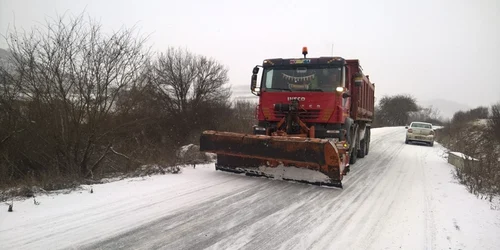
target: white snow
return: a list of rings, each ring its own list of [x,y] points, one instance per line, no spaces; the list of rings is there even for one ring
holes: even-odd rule
[[[329,177],[321,172],[308,169],[292,167],[285,167],[282,165],[275,167],[260,166],[259,171],[266,174],[271,176],[276,179],[282,180],[283,179],[289,179],[306,181],[317,182],[328,182]]]
[[[464,154],[460,152],[454,152],[450,151],[449,153],[450,153],[458,157],[460,157],[464,159],[478,161],[478,159],[474,158],[471,157]]]
[[[478,119],[474,121],[471,123],[477,126],[485,126],[489,123],[490,119]]]
[[[184,156],[188,150],[189,150],[196,145],[192,144],[187,144],[189,145],[185,145],[180,148],[178,152],[178,156],[180,157],[184,157]]]
[[[173,174],[161,175],[143,178],[133,178],[110,183],[96,185],[92,186],[94,192],[90,193],[90,186],[83,186],[85,190],[74,192],[68,195],[42,195],[35,198],[41,205],[34,205],[34,201],[30,199],[20,202],[14,201],[14,212],[7,214],[7,205],[0,213],[0,249],[49,249],[64,248],[77,245],[83,242],[92,242],[126,230],[159,217],[174,213],[183,207],[202,202],[245,186],[243,182],[234,188],[227,188],[228,184],[238,181],[231,176],[219,176],[212,178],[216,173],[211,165],[199,165],[194,169],[188,168],[184,169],[182,174]]]
[[[476,198],[454,179],[452,166],[445,161],[446,150],[437,143],[433,147],[404,144],[405,127],[373,128],[370,153],[351,167],[351,171],[344,179],[344,190],[332,189],[292,182],[273,180],[215,171],[213,164],[197,165],[196,169],[187,167],[180,173],[128,179],[92,186],[94,193],[89,192],[90,186],[70,194],[42,195],[35,197],[40,204],[35,206],[32,199],[14,202],[14,213],[7,212],[7,205],[0,207],[0,249],[60,249],[64,248],[113,249],[119,248],[138,249],[233,249],[242,248],[277,249],[500,249],[500,205]]]

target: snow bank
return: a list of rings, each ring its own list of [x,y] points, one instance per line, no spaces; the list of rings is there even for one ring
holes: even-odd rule
[[[216,172],[213,164],[198,165],[196,169],[186,168],[181,175],[170,174],[131,178],[104,184],[88,185],[82,186],[82,190],[74,191],[69,194],[58,194],[51,192],[35,197],[39,205],[35,205],[33,198],[22,201],[14,201],[13,212],[7,212],[8,206],[2,203],[0,214],[0,249],[50,249],[79,248],[80,244],[98,241],[163,217],[174,214],[181,208],[200,203],[251,185],[252,182],[244,182],[237,185],[221,185],[236,178]]]
[[[215,160],[216,158],[216,154],[201,152],[200,153],[200,148],[198,145],[192,144],[182,146],[177,152],[177,156],[182,162],[186,163],[195,164],[207,163]]]
[[[449,246],[450,249],[500,249],[500,211],[496,209],[498,200],[492,203],[487,200],[479,199],[468,191],[465,186],[459,183],[454,174],[454,166],[448,164],[443,161],[438,161],[435,156],[430,156],[429,160],[434,159],[428,165],[430,173],[430,182],[433,192],[432,197],[435,223],[438,233],[436,238],[438,245],[442,247]],[[436,148],[443,152],[447,150],[440,146]]]
[[[260,166],[258,170],[267,175],[269,175],[276,179],[288,179],[304,181],[317,182],[328,182],[329,177],[324,174],[320,172],[308,169],[293,167],[285,167],[282,165],[278,165],[280,166],[274,167]]]
[[[454,155],[458,157],[460,157],[464,159],[478,161],[478,159],[474,158],[471,157],[464,154],[460,152],[452,152],[450,151],[449,153]]]

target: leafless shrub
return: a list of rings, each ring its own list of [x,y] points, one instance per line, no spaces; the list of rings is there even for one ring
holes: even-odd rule
[[[155,175],[161,174],[164,175],[168,173],[177,174],[182,172],[182,169],[178,166],[171,166],[151,165],[145,165],[138,168],[133,172],[128,175],[130,177],[141,177]]]
[[[0,153],[2,178],[9,180],[24,177],[30,172],[37,178],[46,175],[82,177],[89,177],[99,168],[106,159],[114,142],[113,132],[128,124],[116,124],[112,122],[116,101],[121,91],[137,86],[142,80],[148,51],[144,47],[145,39],[136,37],[133,29],[123,29],[106,36],[102,33],[100,25],[80,15],[67,21],[62,17],[56,20],[47,21],[45,29],[35,29],[28,33],[21,33],[16,30],[8,35],[7,40],[12,56],[12,70],[1,70],[2,83],[1,108],[5,115],[0,117],[2,145]]]
[[[451,150],[460,152],[476,160],[464,160],[464,169],[456,168],[456,175],[461,182],[467,187],[470,192],[479,196],[487,196],[491,199],[494,194],[500,194],[500,143],[495,136],[495,110],[496,106],[494,104],[492,115],[488,118],[487,113],[485,118],[483,106],[466,112],[461,111],[456,113],[453,119],[444,126],[437,135],[437,140]],[[487,123],[477,119],[484,119],[487,118]]]
[[[486,107],[476,107],[478,108],[471,109],[467,111],[459,111],[455,113],[452,119],[453,124],[454,123],[466,123],[473,120],[482,119],[487,119],[488,117],[488,108]]]
[[[9,48],[9,59],[0,63],[0,190],[13,183],[30,187],[37,185],[47,190],[70,188],[97,178],[125,174],[145,165],[171,166],[177,162],[176,151],[179,147],[190,143],[198,144],[201,131],[209,129],[251,133],[251,128],[255,123],[255,104],[243,102],[231,103],[226,67],[214,59],[192,53],[186,50],[171,48],[154,59],[145,44],[146,39],[138,35],[135,29],[124,29],[108,34],[103,33],[100,24],[85,18],[83,14],[74,18],[60,17],[46,22],[46,27],[34,29],[26,33],[15,30],[6,37]],[[173,168],[165,172],[179,173]]]
[[[232,132],[247,133],[252,133],[253,125],[255,125],[259,122],[257,120],[256,113],[257,103],[252,102],[243,100],[236,100],[233,105],[230,111],[229,109],[228,116],[231,119],[227,119],[225,123],[221,124],[222,125],[221,129]]]
[[[417,121],[428,122],[435,125],[441,125],[443,120],[443,119],[440,115],[440,114],[439,110],[438,110],[431,105],[431,106],[427,107],[423,107],[419,106],[418,111],[410,112],[409,119],[411,121]]]
[[[496,103],[498,104],[492,105],[491,110],[491,115],[488,123],[492,137],[495,138],[498,143],[500,143],[500,103]]]
[[[165,53],[161,53],[153,65],[152,70],[151,82],[155,85],[163,105],[168,113],[175,136],[174,140],[178,146],[185,142],[192,143],[197,141],[202,130],[208,128],[216,128],[226,119],[222,115],[225,111],[229,109],[228,102],[230,95],[230,89],[227,85],[228,81],[227,70],[224,66],[213,59],[194,54],[186,50],[170,48]],[[188,139],[184,142],[184,137]]]

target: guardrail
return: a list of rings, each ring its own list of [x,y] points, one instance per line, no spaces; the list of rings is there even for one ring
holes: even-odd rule
[[[452,151],[448,152],[448,163],[460,169],[460,170],[464,170],[465,167],[472,167],[476,166],[479,162],[478,159],[473,158],[462,153],[458,152],[450,152]]]

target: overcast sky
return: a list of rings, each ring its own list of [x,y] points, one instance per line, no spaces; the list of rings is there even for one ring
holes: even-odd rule
[[[115,30],[123,26],[138,25],[144,34],[151,34],[149,42],[157,52],[164,50],[169,46],[182,46],[193,52],[213,57],[229,67],[229,77],[235,93],[249,95],[249,87],[252,68],[266,58],[287,57],[301,57],[301,46],[309,47],[309,57],[331,55],[333,43],[333,53],[338,56],[360,59],[365,72],[376,85],[376,97],[401,93],[414,95],[419,101],[442,99],[458,102],[473,107],[480,105],[490,105],[500,100],[500,0],[422,0],[416,1],[402,0],[382,1],[364,0],[334,0],[312,1],[281,0],[225,1],[221,0],[141,1],[134,0],[98,1],[0,0],[0,32],[5,35],[10,26],[26,29],[42,24],[45,19],[64,13],[79,14],[83,11],[101,22],[105,30]],[[0,47],[7,48],[3,38]]]

